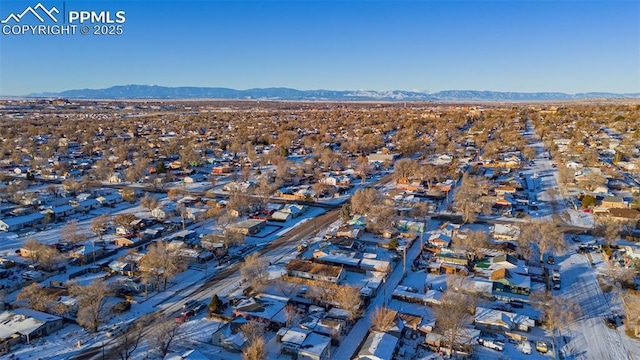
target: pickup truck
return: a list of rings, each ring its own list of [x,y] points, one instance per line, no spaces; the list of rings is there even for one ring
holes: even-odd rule
[[[479,338],[478,340],[479,344],[485,347],[495,350],[499,351],[503,351],[504,349],[504,344],[502,341],[496,340],[491,340]]]

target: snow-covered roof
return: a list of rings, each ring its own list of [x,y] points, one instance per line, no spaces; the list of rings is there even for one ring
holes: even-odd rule
[[[63,319],[58,316],[33,310],[22,308],[12,310],[0,313],[0,339],[6,339],[17,333],[24,335],[28,335],[31,334],[50,321],[55,321]]]
[[[475,316],[475,322],[498,325],[511,329],[516,325],[519,324],[525,325],[529,327],[534,327],[536,322],[525,315],[502,311],[481,307],[476,307]]]
[[[294,345],[300,346],[311,332],[311,331],[296,327],[285,330],[281,340],[282,343],[288,343]]]
[[[331,339],[328,337],[313,332],[309,334],[301,345],[299,351],[299,353],[311,355],[322,359],[323,352],[324,353],[330,345]]]
[[[165,356],[163,360],[210,360],[209,358],[204,355],[199,351],[194,349],[186,351],[182,354],[169,354]]]
[[[369,334],[356,358],[365,360],[381,360],[392,359],[396,349],[399,339],[392,335],[386,333],[373,331]]]

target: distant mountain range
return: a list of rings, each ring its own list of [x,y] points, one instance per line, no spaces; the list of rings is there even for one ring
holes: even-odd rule
[[[214,87],[167,87],[151,85],[124,85],[101,89],[85,89],[69,90],[56,93],[35,93],[26,96],[32,98],[103,99],[227,99],[276,100],[301,100],[350,101],[527,101],[560,100],[640,98],[640,93],[625,94],[592,92],[588,93],[570,94],[554,92],[539,92],[535,93],[462,90],[450,90],[433,93],[416,92],[399,90],[385,91],[360,90],[352,91],[317,90],[300,90],[288,88],[257,88],[242,90]]]

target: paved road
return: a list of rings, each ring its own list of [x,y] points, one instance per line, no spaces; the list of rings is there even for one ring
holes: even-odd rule
[[[319,229],[326,228],[340,217],[340,210],[333,210],[294,228],[284,236],[270,243],[263,248],[257,248],[261,256],[272,262],[279,260],[282,256],[292,252],[302,240],[311,236]],[[224,296],[237,289],[242,279],[240,273],[242,262],[232,265],[210,277],[204,283],[185,295],[183,300],[195,300],[207,302],[216,294]],[[104,343],[100,342],[69,359],[76,360],[102,359],[103,349],[105,353],[105,359],[118,358],[112,349],[118,338],[114,338]],[[157,311],[164,315],[171,315],[181,309],[183,301],[177,302],[173,301]]]
[[[620,333],[607,327],[602,318],[611,314],[610,305],[599,287],[595,272],[586,256],[581,254],[573,254],[560,263],[564,289],[560,292],[560,296],[575,301],[580,307],[581,311],[577,320],[560,330],[560,336],[556,338],[556,343],[560,351],[565,354],[567,359],[578,359],[617,360],[632,359],[628,353]]]
[[[403,279],[403,269],[402,262],[399,262],[391,274],[387,278],[384,283],[378,291],[378,295],[371,301],[364,315],[359,319],[346,337],[347,340],[342,342],[336,353],[331,357],[335,359],[351,359],[360,344],[363,340],[370,328],[372,315],[376,310],[391,299],[393,292]],[[406,255],[407,263],[407,272],[410,268],[411,260],[418,256],[420,249],[420,240],[416,239],[412,245],[407,251]],[[435,222],[429,221],[430,228],[425,231],[432,231],[435,227]]]

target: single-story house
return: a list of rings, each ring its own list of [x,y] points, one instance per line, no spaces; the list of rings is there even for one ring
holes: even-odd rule
[[[96,209],[102,206],[102,204],[96,199],[89,199],[78,202],[76,207],[78,212],[83,212],[85,213],[90,211],[91,210]]]
[[[296,328],[283,328],[278,331],[278,337],[281,343],[282,353],[291,356],[295,359],[302,360],[328,360],[331,342],[330,338],[313,332],[309,330],[295,327]]]
[[[241,316],[249,320],[255,320],[261,323],[268,325],[284,326],[286,323],[285,308],[289,299],[282,297],[266,294],[261,294],[254,297],[242,300],[233,307],[233,312],[234,316]]]
[[[0,219],[0,231],[4,231],[11,232],[17,231],[28,228],[33,228],[39,226],[44,218],[44,215],[38,212],[30,214],[21,216],[11,217]]]
[[[23,341],[28,343],[35,338],[49,335],[61,329],[63,325],[63,318],[58,316],[30,309],[22,308],[8,310],[0,313],[0,343],[0,347],[6,347]]]
[[[608,209],[615,208],[628,208],[628,204],[624,201],[623,197],[617,196],[605,196],[601,202],[601,207],[608,208]]]
[[[295,218],[301,215],[306,209],[303,205],[295,204],[287,204],[283,209],[279,210],[280,212],[289,213],[290,213],[292,218]]]
[[[519,237],[520,233],[519,227],[509,224],[495,224],[493,227],[493,237],[497,240],[515,240]]]
[[[166,202],[161,205],[155,209],[151,210],[151,215],[155,218],[160,220],[164,220],[177,215],[177,204],[174,202]]]
[[[279,330],[277,335],[281,344],[282,354],[289,355],[295,358],[296,354],[307,337],[312,331],[296,327],[291,328],[282,328]]]
[[[68,216],[75,214],[76,210],[77,209],[72,206],[67,204],[68,205],[64,205],[53,207],[53,208],[42,211],[43,214],[50,213],[53,218],[56,219],[62,219]]]
[[[438,232],[433,234],[429,237],[429,238],[427,242],[432,245],[439,247],[447,247],[450,245],[451,241],[451,236],[443,234],[444,233]]]
[[[267,222],[265,220],[255,219],[250,219],[238,223],[234,225],[230,228],[231,231],[235,231],[245,235],[252,235],[256,234],[266,227]]]
[[[491,279],[493,282],[493,291],[495,292],[516,294],[525,295],[529,295],[531,288],[531,277],[516,273],[514,270],[510,270],[505,268],[501,268],[491,272]]]
[[[306,338],[301,345],[298,351],[297,356],[297,360],[326,360],[330,359],[331,338],[312,332]]]
[[[306,260],[292,259],[287,265],[287,275],[289,276],[313,280],[324,281],[338,284],[345,280],[346,276],[346,272],[342,267],[330,265],[321,264]]]
[[[497,331],[501,332],[514,330],[528,332],[535,326],[535,321],[527,316],[525,315],[502,311],[481,307],[476,307],[474,320],[476,329],[481,330]]]
[[[198,174],[195,174],[185,177],[183,181],[188,184],[191,184],[199,182],[203,182],[207,181],[207,177],[203,174]]]
[[[210,360],[209,358],[199,351],[195,349],[193,349],[185,352],[181,354],[169,354],[165,356],[163,360]]]
[[[621,208],[610,208],[608,211],[608,216],[616,220],[627,221],[635,221],[640,220],[640,213],[637,209]]]
[[[399,154],[387,153],[375,153],[367,156],[368,162],[373,163],[378,163],[391,162],[395,160],[395,159],[399,157]]]
[[[114,244],[121,247],[132,247],[136,245],[137,243],[141,242],[141,239],[137,238],[133,238],[131,239],[123,237],[121,237],[114,240]]]
[[[110,194],[103,196],[97,197],[96,200],[103,206],[112,206],[116,204],[121,203],[123,200],[123,196],[117,193],[113,193],[115,194]]]
[[[212,344],[220,346],[231,351],[242,352],[248,345],[248,340],[240,330],[241,326],[249,322],[248,320],[242,317],[235,317],[235,318],[218,329],[212,336]]]
[[[399,344],[399,339],[392,335],[383,332],[371,331],[365,341],[360,350],[354,359],[373,360],[384,360],[393,359]]]
[[[132,276],[133,274],[133,268],[131,263],[119,261],[112,261],[109,265],[110,270],[116,273],[118,273],[122,275]]]

